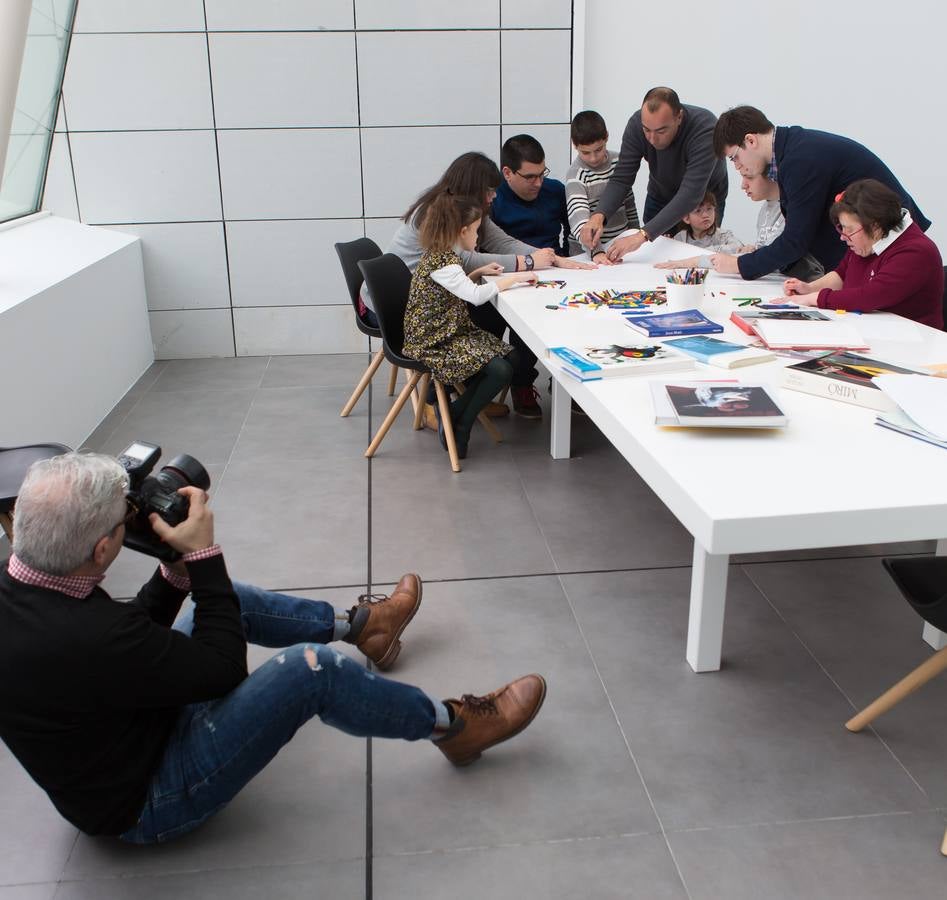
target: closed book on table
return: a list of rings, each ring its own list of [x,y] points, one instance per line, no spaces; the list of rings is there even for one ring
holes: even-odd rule
[[[653,381],[650,385],[655,413],[655,423],[661,425],[692,427],[764,428],[785,427],[789,419],[764,386],[729,382],[659,383]]]
[[[885,412],[898,410],[897,404],[886,395],[872,380],[874,376],[893,374],[915,374],[913,370],[853,353],[842,352],[827,355],[788,366],[784,371],[784,387]]]
[[[553,347],[548,350],[549,358],[558,362],[561,369],[572,377],[582,381],[592,381],[607,378],[651,374],[674,371],[683,371],[695,367],[692,359],[676,350],[657,343],[623,344],[603,344],[581,348]]]
[[[753,329],[769,349],[868,349],[868,344],[854,327],[846,322],[838,321],[788,321],[756,320],[753,324]]]
[[[742,309],[731,312],[730,320],[746,333],[755,336],[754,324],[760,320],[785,321],[829,321],[830,317],[817,309],[805,308],[772,310],[760,309]]]
[[[696,335],[670,339],[665,342],[665,346],[672,347],[693,357],[702,363],[724,369],[731,369],[774,360],[776,356],[771,352],[741,345],[705,335]]]
[[[653,315],[625,317],[626,325],[650,337],[662,337],[682,335],[721,333],[724,327],[709,319],[696,309],[678,311]]]

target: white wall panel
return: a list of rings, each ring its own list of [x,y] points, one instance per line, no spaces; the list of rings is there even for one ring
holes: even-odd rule
[[[75,133],[70,136],[80,209],[84,221],[91,224],[188,221],[221,219],[221,211],[214,134],[210,131],[179,131],[175,132],[131,132]]]
[[[403,222],[400,217],[397,218],[387,218],[365,219],[365,236],[373,240],[380,247],[383,252],[386,251],[394,234]]]
[[[174,359],[220,357],[232,357],[234,353],[232,317],[231,309],[197,309],[193,310],[151,311],[149,315],[155,359]]]
[[[360,29],[438,29],[497,28],[500,23],[500,0],[466,0],[462,3],[446,3],[441,0],[400,0],[396,3],[389,0],[355,0],[356,18],[356,27]]]
[[[502,33],[502,114],[504,122],[523,122],[546,123],[570,121],[570,86],[569,73],[571,41],[570,31],[508,31]],[[542,77],[536,77],[535,71],[542,71]],[[554,77],[558,68],[561,77]]]
[[[357,129],[274,129],[270,130],[224,131],[218,134],[221,178],[226,218],[231,219],[318,218],[349,218],[362,216],[361,185]]]
[[[204,31],[204,13],[202,0],[80,0],[77,5],[75,33],[92,32],[181,31]]]
[[[208,30],[281,31],[300,30],[353,29],[353,0],[265,0],[205,0]]]
[[[501,8],[502,15],[501,24],[502,28],[571,28],[572,0],[503,0]]]
[[[355,70],[355,39],[352,33],[321,34],[317,33],[227,33],[209,35],[214,91],[214,106],[218,128],[304,127],[311,126],[358,126],[358,113]]]
[[[184,223],[111,226],[111,229],[137,235],[141,241],[148,309],[153,310],[208,308],[226,308],[230,306],[225,248],[222,222],[191,222]]]
[[[64,88],[70,97],[69,128],[75,131],[213,128],[213,121],[206,41],[204,34],[77,34],[72,40]]]
[[[400,216],[423,190],[438,180],[451,161],[466,151],[481,151],[497,162],[499,157],[499,128],[495,126],[464,127],[398,128],[364,129],[362,133],[363,171],[366,215],[380,217]]]
[[[343,306],[274,307],[262,308],[235,308],[233,312],[238,356],[249,355],[282,355],[362,352],[365,348],[365,337],[356,329],[351,302]]]
[[[434,32],[358,33],[359,85],[362,126],[488,124],[499,122],[499,32]]]
[[[334,243],[350,241],[363,236],[362,219],[347,220],[230,222],[227,227],[233,306],[277,306],[342,304],[350,302]]]

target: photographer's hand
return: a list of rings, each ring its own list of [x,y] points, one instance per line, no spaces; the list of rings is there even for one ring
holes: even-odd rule
[[[156,535],[175,550],[183,554],[205,549],[214,545],[213,514],[207,506],[208,496],[203,490],[192,486],[180,488],[178,493],[187,496],[189,500],[188,518],[176,526],[172,527],[154,512],[149,516],[149,520]]]

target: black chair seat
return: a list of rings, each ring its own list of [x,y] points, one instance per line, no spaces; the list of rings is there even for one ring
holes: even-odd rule
[[[69,452],[71,448],[56,443],[47,443],[8,448],[0,448],[0,513],[11,513],[18,494],[29,467],[36,461],[50,458]]]

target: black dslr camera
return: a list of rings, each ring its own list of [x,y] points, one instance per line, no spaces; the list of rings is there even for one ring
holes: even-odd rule
[[[129,489],[126,495],[129,511],[123,545],[166,562],[173,562],[180,558],[180,554],[161,541],[154,532],[148,517],[155,512],[170,525],[175,526],[188,517],[189,499],[176,491],[181,487],[193,486],[206,491],[210,485],[209,475],[200,462],[185,453],[176,456],[154,476],[149,475],[163,452],[159,446],[136,440],[119,455],[118,460],[126,470],[129,480]]]

